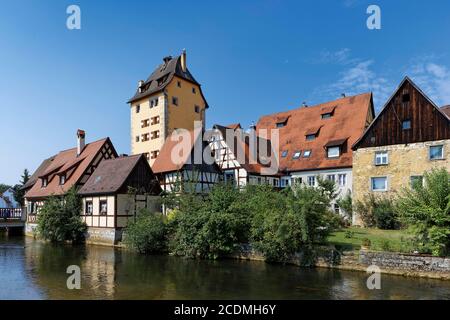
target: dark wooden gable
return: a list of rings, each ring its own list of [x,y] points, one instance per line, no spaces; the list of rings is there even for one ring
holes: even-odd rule
[[[148,162],[144,157],[140,157],[138,162],[120,189],[118,193],[127,193],[130,187],[135,189],[139,193],[145,193],[153,195],[159,195],[162,191],[162,190],[156,177],[152,171]]]
[[[353,149],[390,145],[450,139],[450,121],[438,108],[407,76],[397,90],[387,103],[361,138],[354,144]],[[410,121],[411,129],[403,129],[403,121]]]

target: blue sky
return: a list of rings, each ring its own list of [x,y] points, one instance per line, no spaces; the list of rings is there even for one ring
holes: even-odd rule
[[[410,75],[438,105],[450,104],[450,1],[376,1],[348,0],[284,1],[278,0],[242,1],[110,1],[18,0],[0,4],[0,151],[0,182],[12,184],[17,183],[24,168],[34,171],[43,159],[61,150],[76,146],[75,133],[78,128],[86,129],[88,142],[109,136],[120,153],[129,153],[129,109],[126,101],[134,93],[138,79],[145,79],[165,55],[177,55],[186,47],[188,67],[201,84],[210,107],[207,113],[207,124],[241,122],[245,127],[265,114],[296,108],[304,101],[311,105],[337,98],[344,91],[347,95],[374,91],[376,107],[380,108],[405,75]],[[81,7],[81,30],[67,30],[66,25],[66,9],[71,3]],[[381,7],[381,30],[369,30],[366,26],[366,9],[372,3]]]

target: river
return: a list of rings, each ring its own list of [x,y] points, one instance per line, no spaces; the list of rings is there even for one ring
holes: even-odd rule
[[[55,245],[21,237],[10,237],[0,234],[0,299],[450,299],[450,281],[436,280],[383,275],[381,279],[381,290],[368,290],[366,286],[366,273],[323,269],[311,269],[269,264],[263,262],[230,260],[212,261],[201,261],[165,256],[145,256],[123,250],[99,246],[83,246]],[[67,277],[66,270],[69,265],[78,265],[81,271],[81,290],[68,290],[66,283]]]

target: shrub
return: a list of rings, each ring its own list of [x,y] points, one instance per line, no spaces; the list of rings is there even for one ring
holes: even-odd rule
[[[65,196],[61,197],[53,196],[46,200],[44,204],[40,209],[37,219],[37,230],[39,235],[44,239],[54,242],[62,242],[66,241],[79,242],[83,241],[87,228],[86,224],[82,221],[80,216],[81,208],[81,198],[79,197],[75,188],[71,188]]]
[[[351,221],[352,216],[353,214],[353,210],[352,197],[350,192],[348,192],[345,196],[338,199],[336,201],[339,206],[342,210],[342,211],[345,215],[345,218],[350,221]]]
[[[165,223],[161,214],[156,213],[152,213],[145,209],[142,209],[138,214],[136,220],[129,222],[126,231],[126,236],[124,242],[127,247],[135,250],[141,253],[160,253],[165,251],[167,247],[167,228]]]
[[[420,252],[430,252],[436,256],[448,254],[450,247],[450,174],[445,168],[433,170],[424,174],[424,181],[423,185],[417,183],[413,188],[407,189],[403,189],[397,203],[397,208],[403,221],[407,224],[411,226],[415,239],[416,246]]]
[[[360,217],[365,227],[376,227],[380,229],[398,229],[400,225],[393,201],[389,198],[381,197],[377,197],[371,193],[367,198],[362,201],[357,201],[355,204],[355,212],[357,212]]]
[[[366,238],[365,237],[362,241],[362,246],[369,248],[371,247],[371,243],[370,239]]]

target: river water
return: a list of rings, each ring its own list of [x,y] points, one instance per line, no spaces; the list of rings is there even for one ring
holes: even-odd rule
[[[368,290],[366,286],[367,275],[365,273],[322,269],[309,269],[292,266],[275,265],[262,262],[228,260],[214,261],[201,261],[165,256],[145,256],[123,250],[98,246],[84,246],[56,245],[45,243],[22,237],[7,237],[0,234],[0,299],[450,299],[450,281],[432,280],[383,275],[381,279],[381,290]],[[67,277],[66,270],[69,265],[78,265],[81,271],[81,290],[69,290],[66,285]]]

